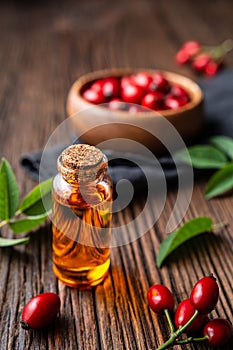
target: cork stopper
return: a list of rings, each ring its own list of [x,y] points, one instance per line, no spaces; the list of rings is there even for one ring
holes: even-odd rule
[[[76,144],[70,146],[64,150],[58,158],[57,165],[58,170],[62,175],[65,180],[69,182],[86,182],[95,181],[107,168],[108,163],[107,158],[98,148],[85,144]]]

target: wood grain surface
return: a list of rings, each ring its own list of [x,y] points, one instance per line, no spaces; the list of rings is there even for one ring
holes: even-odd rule
[[[114,1],[100,0],[14,1],[0,1],[0,154],[9,160],[13,167],[20,185],[20,193],[23,197],[35,184],[20,167],[19,160],[24,153],[43,148],[52,132],[65,119],[65,103],[68,90],[75,79],[82,74],[93,70],[111,67],[144,67],[170,70],[196,78],[188,67],[176,67],[173,57],[176,51],[185,40],[194,38],[208,44],[219,43],[233,34],[233,2],[225,0],[198,0],[194,1],[180,0],[122,0]],[[173,290],[177,303],[189,295],[192,285],[203,275],[214,273],[220,285],[220,300],[212,316],[225,317],[232,321],[232,286],[233,282],[232,249],[233,238],[232,197],[206,201],[203,196],[206,178],[195,183],[192,199],[184,220],[203,215],[210,215],[216,223],[226,221],[229,225],[211,235],[207,234],[186,244],[174,254],[165,266],[158,270],[155,262],[160,243],[166,237],[165,228],[176,199],[176,188],[168,190],[166,205],[157,223],[143,236],[132,243],[112,249],[110,273],[102,284],[88,291],[67,288],[56,280],[52,271],[51,248],[51,228],[49,223],[33,233],[29,246],[0,249],[0,350],[20,349],[109,350],[156,349],[168,336],[167,324],[162,316],[158,317],[149,310],[146,299],[147,288],[154,283],[164,283]],[[62,301],[60,317],[50,329],[38,331],[23,331],[19,325],[22,309],[30,298],[44,291],[58,292]],[[122,224],[133,219],[142,211],[143,203],[140,195],[123,211],[114,215],[114,225]],[[150,208],[143,214],[142,221],[156,214],[159,198],[154,198]],[[208,345],[185,345],[173,347],[177,349],[209,349]],[[228,65],[232,65],[233,56],[232,52],[226,59]],[[140,222],[135,224],[135,231],[140,232]],[[233,348],[232,343],[222,348],[228,350]],[[134,232],[124,232],[130,236]],[[3,232],[10,236],[12,232]]]

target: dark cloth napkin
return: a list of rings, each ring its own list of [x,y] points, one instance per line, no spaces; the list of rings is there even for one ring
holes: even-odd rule
[[[210,136],[217,135],[225,135],[233,138],[233,70],[226,69],[213,78],[203,78],[198,82],[204,93],[204,127],[200,136],[196,139],[196,143],[204,143]],[[158,159],[159,163],[159,167],[152,166],[150,159],[143,157],[143,171],[137,164],[137,155],[130,154],[129,157],[120,158],[122,155],[110,150],[106,150],[105,153],[109,159],[109,172],[114,183],[118,183],[119,180],[125,179],[131,182],[135,189],[143,190],[147,183],[148,178],[154,181],[160,180],[165,177],[167,184],[173,184],[177,182],[178,175],[186,172],[187,166],[181,163],[176,165],[170,156],[165,156]],[[42,152],[41,150],[26,154],[21,158],[20,163],[27,173],[34,179],[39,180],[39,175],[43,179],[53,176],[57,173],[56,164],[57,158],[67,145],[58,145],[47,150],[45,161],[43,158],[43,167],[40,167]]]

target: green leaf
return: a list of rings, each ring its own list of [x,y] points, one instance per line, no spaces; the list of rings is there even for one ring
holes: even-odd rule
[[[232,160],[233,160],[233,139],[225,136],[216,136],[209,139],[210,143],[214,145],[217,148],[223,152]]]
[[[199,217],[191,220],[187,222],[177,230],[172,233],[161,243],[157,257],[157,266],[160,268],[164,261],[171,253],[185,242],[194,237],[205,232],[210,231],[213,227],[213,223],[211,218],[207,217]]]
[[[28,232],[35,228],[45,221],[47,217],[47,214],[48,213],[37,216],[33,216],[25,218],[20,219],[16,221],[12,222],[9,223],[11,228],[12,229],[14,233],[21,233]]]
[[[19,191],[15,176],[13,171],[10,165],[7,160],[3,158],[0,167],[0,219],[5,220],[7,220],[14,216],[15,213],[18,208],[19,200]]]
[[[40,215],[46,213],[50,208],[51,210],[52,202],[51,194],[52,188],[52,177],[36,186],[23,200],[20,204],[19,209],[24,213],[31,216]],[[46,207],[45,209],[44,203],[46,203]]]
[[[0,247],[6,247],[13,246],[17,245],[26,244],[29,242],[30,238],[30,237],[23,238],[19,239],[13,239],[1,238],[0,236]]]
[[[229,190],[233,189],[233,162],[229,163],[225,166],[225,167],[214,173],[208,182],[205,193],[205,197],[206,199],[210,199],[219,195],[223,194]]]
[[[189,155],[188,157],[187,150],[182,150],[177,152],[175,156],[186,163],[190,164],[190,160],[191,158],[191,164],[194,168],[203,169],[215,169],[222,168],[227,162],[228,161],[226,155],[215,147],[206,145],[196,145],[198,146],[193,146],[188,148],[188,151]],[[190,155],[190,159],[189,158]]]

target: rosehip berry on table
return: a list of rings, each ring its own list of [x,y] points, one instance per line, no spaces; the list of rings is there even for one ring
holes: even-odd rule
[[[132,82],[136,85],[141,87],[146,90],[148,90],[152,81],[152,77],[148,73],[142,72],[140,72],[132,76]]]
[[[189,298],[188,298],[184,300],[178,305],[178,306],[175,313],[175,325],[177,329],[180,327],[185,325],[191,318],[194,314],[195,310],[191,304]],[[186,332],[190,334],[194,334],[203,329],[203,326],[207,323],[208,319],[207,315],[205,315],[199,314],[191,324],[187,327],[185,332]]]
[[[148,290],[147,294],[147,298],[150,308],[156,313],[161,313],[166,309],[169,311],[173,311],[174,307],[174,298],[171,292],[166,286],[160,284],[156,284],[152,286]]]
[[[155,92],[150,92],[146,94],[143,98],[141,102],[142,106],[152,109],[160,109],[163,105],[163,94],[159,91],[153,91]]]
[[[140,104],[144,94],[144,90],[140,87],[135,85],[130,84],[126,84],[122,89],[121,94],[123,101],[130,103]]]
[[[103,94],[101,90],[99,91],[91,88],[84,91],[83,94],[84,99],[89,102],[95,104],[100,104],[106,102],[106,99]]]
[[[190,302],[192,306],[202,314],[207,314],[213,310],[217,303],[219,295],[219,288],[214,277],[213,276],[209,276],[201,279],[195,284],[191,292],[190,297]]]
[[[44,328],[50,325],[57,315],[60,309],[60,299],[58,295],[54,293],[47,292],[36,296],[29,301],[24,308],[22,315],[21,325],[23,329],[37,329]]]
[[[207,342],[211,345],[215,347],[216,346],[222,346],[226,344],[230,339],[232,336],[232,327],[231,323],[227,320],[222,318],[217,318],[210,321],[205,325],[203,333],[204,336],[208,336]]]

